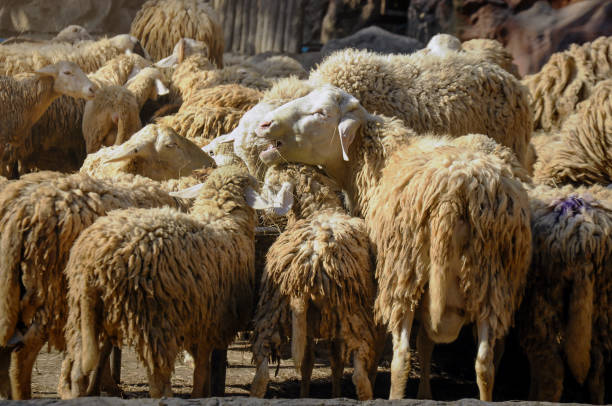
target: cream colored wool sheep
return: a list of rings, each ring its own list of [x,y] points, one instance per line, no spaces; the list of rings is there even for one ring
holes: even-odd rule
[[[473,53],[479,56],[483,59],[487,61],[498,65],[518,79],[520,79],[520,75],[518,71],[518,67],[514,63],[512,53],[507,50],[499,41],[492,39],[480,38],[466,41],[461,44],[461,49],[467,52]]]
[[[236,153],[234,149],[234,136],[232,132],[221,136],[217,137],[202,147],[202,150],[212,157],[218,167],[232,164],[235,165],[243,165],[248,169],[248,168],[244,162]]]
[[[98,69],[88,76],[100,87],[114,85],[124,85],[130,78],[134,76],[144,68],[152,66],[152,62],[136,54],[121,54],[107,61]]]
[[[596,84],[600,81],[610,78],[612,55],[612,37],[600,37],[594,41],[585,43],[581,45],[573,44],[565,51],[553,54],[539,72],[525,77],[522,82],[528,87],[532,97],[531,101],[534,117],[534,130],[550,131],[560,128],[567,117],[574,113],[578,103],[589,98]]]
[[[0,347],[6,347],[12,338],[22,335],[23,349],[12,354],[11,382],[13,399],[29,399],[32,367],[38,353],[46,341],[54,348],[62,350],[65,346],[63,330],[67,315],[66,291],[67,286],[63,271],[72,245],[81,231],[111,210],[132,207],[151,207],[170,206],[180,208],[185,206],[161,189],[158,183],[143,177],[126,175],[107,181],[97,180],[82,174],[66,175],[55,172],[40,172],[26,175],[18,180],[11,182],[0,191],[0,253],[0,277],[5,283],[0,284]]]
[[[209,140],[232,131],[238,124],[244,112],[233,108],[225,107],[191,106],[187,105],[185,108],[181,107],[175,115],[161,117],[155,120],[157,124],[167,126],[172,128],[180,135],[195,141],[200,137],[205,140]]]
[[[63,29],[53,38],[47,42],[65,42],[73,44],[80,41],[87,40],[93,40],[93,38],[84,27],[77,25],[69,25]],[[44,44],[48,41],[40,40],[36,40],[26,37],[13,37],[7,39],[0,43],[0,46],[26,42],[27,43]]]
[[[289,212],[287,226],[269,249],[260,290],[260,297],[254,320],[253,355],[257,369],[251,388],[251,396],[264,397],[269,379],[268,358],[279,359],[279,346],[290,336],[295,367],[302,373],[300,397],[308,397],[311,375],[314,362],[314,338],[324,338],[330,340],[332,375],[332,397],[341,397],[341,380],[345,363],[353,362],[355,369],[353,379],[359,400],[372,399],[372,387],[368,378],[368,372],[375,362],[375,332],[372,309],[375,292],[369,240],[363,220],[349,216],[343,206],[340,196],[341,191],[337,184],[314,168],[296,164],[290,164],[269,168],[266,174],[265,186],[275,195],[288,185],[284,193],[294,198]],[[289,210],[290,202],[278,209]],[[271,203],[265,202],[263,208]]]
[[[188,139],[180,136],[169,127],[160,125],[150,124],[138,131],[127,141],[121,145],[103,148],[96,152],[87,156],[80,172],[96,178],[110,178],[122,174],[131,174],[144,176],[159,181],[190,175],[193,170],[214,166],[215,162],[209,155]]]
[[[86,73],[94,72],[107,61],[122,53],[133,52],[145,56],[137,39],[124,34],[110,38],[106,38],[96,41],[83,41],[73,45],[64,43],[55,43],[42,45],[23,43],[0,47],[0,75],[12,75],[23,72],[31,72],[50,64],[65,60],[76,63]]]
[[[479,343],[476,370],[481,400],[491,400],[493,385],[493,348],[495,341],[507,333],[520,300],[528,266],[531,244],[527,195],[519,179],[514,176],[512,166],[495,155],[454,145],[452,139],[417,135],[398,120],[370,115],[354,97],[335,87],[324,86],[265,115],[257,129],[259,146],[268,146],[260,155],[263,162],[270,164],[286,161],[320,166],[339,183],[345,191],[353,214],[365,217],[370,238],[378,253],[376,270],[379,287],[375,308],[378,319],[385,323],[393,334],[394,354],[391,370],[391,398],[402,398],[409,365],[408,338],[417,307],[423,303],[419,314],[430,338],[436,342],[453,342],[463,324],[477,320]]]
[[[543,150],[534,167],[534,180],[538,183],[544,183],[552,186],[566,184],[596,184],[607,185],[612,183],[612,78],[598,83],[592,91],[592,95],[585,101],[578,105],[577,112],[565,121],[559,134],[554,136]]]
[[[183,105],[196,106],[203,106],[230,107],[244,112],[250,109],[259,102],[262,96],[260,91],[237,84],[229,84],[225,85],[220,85],[208,88],[201,88],[194,92],[183,98]]]
[[[328,83],[341,88],[356,97],[367,110],[390,116],[396,116],[418,133],[446,134],[454,137],[471,133],[485,134],[514,151],[522,164],[526,163],[526,155],[532,129],[532,116],[529,107],[528,92],[515,78],[496,65],[485,61],[476,53],[450,53],[443,57],[431,54],[419,55],[382,55],[367,51],[349,49],[336,52],[325,59],[310,75],[310,81],[316,84]]]
[[[223,67],[224,36],[219,17],[210,4],[202,0],[149,0],[144,3],[132,22],[130,33],[139,39],[154,60],[159,60],[172,54],[175,44],[183,38],[191,38],[205,43],[208,47],[210,60],[219,68]]]
[[[7,76],[0,76],[0,114],[2,118],[0,126],[0,144],[2,149],[11,146],[13,152],[7,161],[1,160],[0,173],[5,176],[16,177],[18,160],[29,152],[28,144],[31,144],[31,129],[49,107],[53,101],[63,94],[71,97],[92,99],[97,88],[87,77],[76,64],[66,61],[62,61],[38,70],[35,74],[24,74],[15,78]]]
[[[568,185],[557,189],[541,185],[529,191],[531,208],[531,223],[533,238],[533,255],[526,293],[517,318],[519,340],[530,361],[531,386],[529,400],[559,402],[563,391],[564,371],[566,366],[579,384],[584,384],[589,393],[591,403],[602,404],[604,400],[605,382],[605,367],[612,355],[612,231],[612,191],[598,185],[574,188]]]
[[[66,268],[69,282],[70,313],[66,329],[71,369],[72,397],[86,393],[86,377],[92,373],[100,361],[100,344],[110,340],[118,344],[126,341],[133,345],[147,370],[151,397],[172,396],[170,378],[177,355],[182,348],[191,353],[195,362],[192,397],[209,396],[210,354],[214,348],[225,349],[240,329],[244,328],[250,319],[255,295],[254,244],[255,214],[244,195],[254,194],[255,180],[240,168],[224,167],[210,173],[189,215],[171,209],[129,210],[117,211],[95,222],[76,241]],[[104,309],[103,315],[96,308]]]

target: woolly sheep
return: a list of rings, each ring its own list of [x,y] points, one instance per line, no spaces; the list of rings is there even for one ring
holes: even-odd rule
[[[525,164],[528,145],[531,136],[532,122],[527,90],[512,76],[496,65],[482,60],[477,54],[465,53],[451,53],[443,57],[435,55],[383,55],[361,50],[348,49],[336,52],[325,59],[310,75],[310,81],[316,84],[329,84],[339,87],[357,98],[367,110],[398,117],[409,127],[420,133],[447,134],[454,137],[471,133],[486,134],[501,144],[512,148],[521,163]]]
[[[205,43],[210,51],[210,59],[219,68],[223,67],[224,36],[219,17],[210,4],[202,0],[149,0],[144,3],[132,22],[130,33],[140,40],[154,60],[159,60],[168,56],[173,52],[173,48],[177,42],[183,38],[191,38]]]
[[[191,106],[187,105],[185,108],[181,107],[175,115],[161,117],[155,120],[157,124],[167,126],[172,128],[180,135],[196,142],[204,140],[209,140],[232,131],[238,124],[244,112],[230,107],[200,106]]]
[[[73,44],[83,40],[93,40],[93,38],[84,27],[77,25],[69,25],[63,29],[53,38],[48,42],[65,42]],[[24,42],[40,44],[45,44],[46,41],[33,40],[33,39],[25,37],[12,37],[14,38],[9,38],[0,43],[2,46]]]
[[[563,391],[564,371],[566,365],[577,382],[587,388],[591,403],[604,404],[604,386],[605,364],[612,354],[612,302],[612,191],[599,185],[575,187],[567,185],[557,189],[541,185],[529,191],[531,210],[531,225],[533,237],[533,254],[529,278],[524,300],[517,318],[519,340],[529,360],[531,377],[530,400],[559,402]]]
[[[126,340],[133,344],[140,359],[147,369],[151,397],[172,396],[170,378],[178,352],[183,349],[191,353],[195,361],[192,397],[209,396],[211,350],[226,348],[240,329],[244,328],[250,317],[255,294],[254,248],[255,212],[247,203],[257,182],[240,168],[224,167],[210,173],[189,215],[168,208],[141,210],[134,209],[118,211],[99,219],[82,234],[73,247],[66,269],[68,275],[70,308],[67,332],[69,358],[73,361],[71,368],[72,397],[86,394],[86,379],[94,370],[101,359],[100,344],[110,340],[118,344]],[[96,311],[98,307],[104,309],[103,315]]]
[[[230,107],[245,112],[258,103],[262,96],[260,91],[237,84],[228,84],[226,85],[220,85],[208,88],[203,88],[196,91],[183,98],[183,105],[196,106],[205,106]]]
[[[522,82],[528,87],[532,97],[531,103],[534,117],[534,130],[543,130],[548,132],[560,128],[567,117],[574,113],[577,104],[589,98],[596,84],[600,81],[610,78],[612,55],[612,37],[599,37],[594,41],[585,43],[581,45],[573,44],[565,51],[553,54],[539,72],[525,77]]]
[[[12,75],[23,72],[31,72],[50,64],[65,60],[74,62],[86,73],[93,72],[102,66],[105,62],[122,53],[133,52],[145,57],[145,55],[137,39],[125,34],[110,38],[106,38],[96,41],[83,41],[76,44],[54,43],[40,46],[35,44],[22,43],[0,47],[0,75]]]
[[[592,91],[592,95],[585,101],[578,105],[578,112],[566,119],[559,134],[554,135],[546,146],[541,149],[539,158],[534,167],[534,180],[538,183],[544,183],[552,186],[566,184],[596,184],[607,185],[612,183],[612,78],[598,83]]]
[[[40,172],[26,175],[20,179],[11,182],[0,191],[0,253],[0,277],[5,283],[0,284],[0,346],[5,347],[16,337],[22,336],[23,349],[12,354],[11,381],[13,399],[29,399],[32,367],[38,353],[47,340],[51,347],[63,350],[65,346],[63,329],[67,315],[66,291],[67,286],[63,271],[72,245],[81,231],[94,222],[96,218],[107,214],[110,210],[132,207],[158,207],[166,205],[179,208],[185,207],[182,203],[162,190],[156,182],[142,177],[127,175],[108,181],[97,180],[82,174],[65,175],[55,172]]]
[[[93,154],[88,155],[80,171],[96,178],[112,177],[118,174],[127,173],[144,176],[160,181],[190,175],[193,170],[214,166],[214,160],[191,141],[177,134],[171,128],[160,125],[150,124],[138,131],[127,141],[121,145],[103,148]]]
[[[498,65],[518,79],[520,79],[520,75],[518,71],[518,67],[514,63],[512,53],[507,50],[500,42],[493,39],[480,38],[466,41],[461,44],[462,50],[479,56],[485,60]]]
[[[15,78],[6,76],[0,76],[0,113],[2,117],[2,124],[0,124],[0,144],[4,147],[8,144],[14,149],[16,154],[24,155],[27,150],[26,144],[30,137],[30,132],[33,126],[41,117],[54,100],[63,94],[73,97],[90,99],[94,97],[96,87],[86,76],[76,64],[70,62],[62,61],[38,70],[35,74],[21,75]],[[3,161],[0,171],[4,176],[16,177],[16,168],[18,156],[13,156],[8,163]]]
[[[280,107],[264,116],[257,130],[260,144],[269,145],[259,156],[268,165],[282,160],[319,165],[345,189],[352,213],[364,217],[370,238],[378,254],[376,271],[379,287],[375,308],[377,320],[386,324],[393,335],[394,350],[390,398],[402,398],[409,367],[408,338],[417,306],[423,304],[419,314],[430,338],[436,342],[449,342],[455,339],[462,325],[477,320],[479,348],[475,366],[481,400],[491,400],[494,379],[493,350],[495,340],[503,338],[510,326],[514,312],[519,304],[526,277],[531,246],[527,195],[519,179],[513,175],[512,167],[495,155],[456,146],[450,138],[418,136],[398,120],[370,115],[354,97],[335,87],[325,86]],[[466,254],[466,262],[460,261],[461,252]]]
[[[353,359],[354,368],[353,379],[359,400],[372,399],[372,387],[367,374],[375,363],[375,332],[372,308],[375,293],[370,245],[363,220],[349,216],[343,206],[338,185],[315,168],[302,165],[290,164],[270,168],[266,173],[265,187],[273,191],[269,197],[290,197],[291,201],[273,204],[270,199],[262,202],[261,209],[272,206],[281,211],[289,210],[287,226],[268,251],[260,289],[260,297],[254,320],[253,355],[257,370],[251,386],[251,396],[263,397],[269,380],[268,358],[278,359],[280,346],[287,336],[291,336],[294,365],[302,374],[300,397],[308,397],[311,374],[314,362],[314,338],[330,339],[330,359],[332,370],[332,398],[341,396],[341,379],[345,363]]]

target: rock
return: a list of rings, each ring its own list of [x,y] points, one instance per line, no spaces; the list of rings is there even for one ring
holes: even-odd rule
[[[364,27],[375,23],[380,14],[381,0],[329,0],[326,13],[321,25],[321,42],[324,44],[333,39],[349,36]]]
[[[416,50],[423,48],[423,44],[419,41],[409,37],[391,33],[383,29],[376,26],[371,26],[361,30],[350,36],[340,39],[332,40],[325,44],[321,50],[321,54],[325,56],[336,50],[350,47],[360,49],[365,49],[381,53],[410,53]]]
[[[408,25],[406,33],[409,37],[415,38],[425,44],[435,35],[439,33],[455,33],[455,27],[456,21],[453,6],[453,0],[411,0],[407,13]]]
[[[612,36],[612,1],[584,0],[560,9],[554,9],[546,1],[538,1],[534,6],[507,19],[501,26],[497,34],[498,38],[512,53],[521,75],[537,72],[553,53],[568,49],[571,43],[582,43],[594,40],[600,36]]]

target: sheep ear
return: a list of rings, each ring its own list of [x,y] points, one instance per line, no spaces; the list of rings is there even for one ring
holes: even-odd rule
[[[349,161],[348,153],[348,149],[354,140],[358,129],[360,125],[360,121],[352,114],[350,113],[342,117],[338,126],[343,158],[345,161]]]
[[[126,82],[124,86],[126,86],[131,82],[134,77],[136,77],[141,70],[141,68],[134,66],[130,72],[130,73]]]
[[[200,191],[204,185],[204,183],[201,183],[179,191],[168,193],[172,196],[181,198],[186,199],[193,199],[197,197]]]
[[[271,204],[256,191],[251,187],[247,186],[245,190],[245,199],[248,206],[254,209],[259,210],[265,210],[270,208]]]
[[[173,66],[178,63],[178,58],[173,54],[169,56],[160,60],[153,65],[157,67],[160,68],[169,68]]]
[[[169,90],[160,79],[155,79],[155,83],[156,93],[158,97],[161,96],[168,94],[169,94],[170,91]]]
[[[272,208],[276,215],[283,216],[290,210],[294,203],[293,192],[293,184],[288,182],[284,182],[281,187],[280,191],[274,196],[274,206]]]
[[[58,76],[57,67],[53,65],[48,65],[44,67],[39,69],[35,72],[35,73],[41,76],[47,76],[55,78]]]

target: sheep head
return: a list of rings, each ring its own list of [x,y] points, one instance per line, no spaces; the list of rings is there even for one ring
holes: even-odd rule
[[[110,163],[131,160],[141,160],[146,162],[147,176],[155,180],[165,180],[188,175],[195,169],[214,166],[214,160],[192,142],[176,133],[169,127],[153,124],[146,126],[132,136],[129,140],[118,147],[115,151],[104,163]]]
[[[266,144],[267,148],[259,155],[264,164],[271,165],[282,161],[297,162],[322,166],[335,178],[342,172],[343,162],[349,160],[349,149],[359,129],[365,122],[369,116],[356,98],[336,87],[326,85],[311,92],[307,95],[285,104],[266,114],[255,129],[259,144]]]
[[[150,56],[147,52],[142,46],[137,38],[128,34],[121,34],[115,36],[110,39],[111,44],[115,47],[121,52],[128,54],[133,53],[137,54],[149,60],[151,60]]]
[[[36,73],[42,77],[49,77],[53,78],[53,89],[55,93],[66,95],[76,98],[83,98],[89,100],[93,99],[97,90],[97,86],[93,83],[88,78],[78,65],[72,62],[65,61],[61,61],[54,64],[48,65],[40,69]]]
[[[181,63],[188,57],[195,54],[200,54],[208,58],[209,54],[208,46],[203,42],[188,38],[183,38],[178,41],[173,50],[173,53],[167,57],[158,61],[155,65],[161,68],[166,68],[174,66],[176,64]]]

